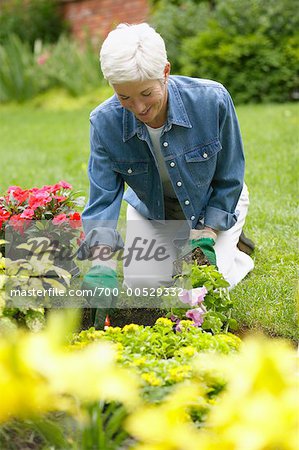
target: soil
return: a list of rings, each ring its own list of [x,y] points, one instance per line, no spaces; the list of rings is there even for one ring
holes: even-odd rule
[[[193,251],[182,257],[178,259],[174,262],[174,267],[175,273],[179,274],[182,273],[182,266],[183,262],[185,262],[189,264],[192,264],[195,260],[198,266],[205,265],[210,265],[210,262],[199,247],[198,247],[193,250]]]
[[[158,318],[165,316],[165,311],[160,309],[148,308],[130,308],[128,309],[115,309],[110,311],[109,316],[111,326],[116,327],[122,327],[125,325],[133,323],[135,324],[147,326],[153,326]],[[86,307],[83,311],[81,330],[90,328],[93,324],[91,321],[91,309]]]

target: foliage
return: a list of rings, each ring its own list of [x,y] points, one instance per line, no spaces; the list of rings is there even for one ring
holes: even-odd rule
[[[0,47],[0,102],[5,102],[14,99],[21,102],[27,100],[35,95],[45,87],[44,82],[40,68],[35,63],[34,55],[31,50],[28,43],[22,42],[20,38],[15,35],[10,35],[5,42]]]
[[[33,48],[35,41],[39,39],[45,42],[55,42],[63,31],[64,33],[67,29],[67,26],[59,12],[58,3],[52,0],[4,0],[1,2],[0,23],[0,43],[2,43],[12,34],[17,35],[22,42],[26,42]]]
[[[268,448],[278,448],[282,450],[293,450],[297,449],[298,387],[298,378],[295,352],[284,342],[267,340],[260,338],[251,338],[244,343],[239,354],[223,357],[213,354],[200,355],[194,362],[194,366],[198,373],[190,383],[178,385],[176,391],[172,393],[159,405],[141,405],[127,420],[127,429],[138,441],[135,450],[159,450],[163,448],[174,450],[181,448],[210,450],[223,449],[235,450],[240,449],[260,450]],[[221,373],[227,383],[225,390],[219,396],[218,400],[208,413],[203,428],[198,431],[192,422],[192,407],[200,402],[202,389],[201,384],[202,379],[206,380],[211,375]]]
[[[212,352],[227,354],[237,351],[240,345],[240,339],[231,334],[221,334],[214,336],[192,325],[192,320],[181,320],[181,332],[176,332],[173,322],[166,318],[159,318],[153,327],[146,327],[134,324],[127,325],[122,328],[116,327],[109,327],[104,331],[98,331],[93,328],[81,332],[73,337],[72,347],[81,348],[95,341],[107,341],[115,344],[115,348],[118,352],[118,361],[138,374],[142,380],[144,398],[151,402],[161,401],[173,388],[177,384],[192,377],[192,361],[198,353]],[[197,412],[197,419],[201,421],[210,403],[210,399],[214,398],[224,387],[222,377],[207,381],[206,390],[209,394]]]
[[[98,56],[90,41],[86,41],[81,49],[76,42],[69,40],[66,36],[62,35],[56,44],[44,49],[39,56],[39,60],[42,65],[42,69],[45,77],[48,81],[50,86],[60,86],[65,88],[72,96],[79,96],[87,92],[92,88],[99,86],[103,79],[100,70]]]
[[[268,448],[280,448],[284,450],[295,450],[297,430],[298,379],[295,350],[284,342],[257,337],[248,339],[240,346],[240,340],[230,334],[213,336],[187,324],[180,335],[181,345],[166,358],[159,354],[149,354],[148,340],[152,338],[151,345],[167,342],[173,332],[171,320],[160,318],[152,330],[131,324],[121,330],[111,328],[104,332],[91,329],[74,336],[75,315],[53,314],[44,332],[34,334],[17,330],[0,340],[0,384],[2,395],[0,419],[5,428],[0,428],[0,443],[4,443],[12,416],[26,427],[31,427],[48,447],[68,450],[98,448],[116,449],[129,447],[136,450],[165,448],[176,450],[180,448],[227,449],[249,448],[253,450]],[[164,373],[154,373],[155,367],[164,364]],[[57,420],[52,414],[59,410]],[[193,345],[188,345],[189,338]]]
[[[237,322],[231,316],[233,306],[228,289],[229,284],[224,279],[221,273],[213,266],[198,266],[195,262],[191,267],[184,262],[183,269],[183,274],[177,277],[175,284],[177,286],[185,287],[191,284],[192,288],[188,291],[186,288],[179,296],[179,300],[186,304],[194,307],[194,309],[185,310],[177,307],[172,309],[169,315],[176,324],[176,330],[180,331],[180,319],[185,316],[192,319],[195,326],[202,327],[203,330],[209,330],[215,334],[230,329],[235,331],[238,327]]]
[[[177,73],[181,71],[181,65],[178,57],[182,51],[182,44],[186,38],[194,36],[198,33],[206,29],[208,20],[210,16],[210,11],[207,2],[198,2],[191,0],[189,0],[182,2],[178,5],[176,3],[165,0],[162,0],[156,9],[153,13],[150,20],[154,27],[162,36],[165,41],[168,58],[171,63],[173,73]]]
[[[0,385],[2,394],[0,409],[0,423],[6,423],[12,419],[30,419],[42,436],[48,441],[48,445],[69,450],[72,441],[65,438],[60,427],[43,414],[53,411],[64,411],[77,420],[78,433],[76,437],[80,440],[84,429],[81,449],[86,450],[90,448],[88,438],[89,430],[97,430],[92,423],[95,419],[96,408],[104,413],[103,417],[108,419],[106,439],[113,431],[118,434],[117,425],[134,406],[139,403],[138,392],[138,382],[135,376],[117,364],[115,352],[108,343],[95,343],[81,350],[66,349],[67,340],[73,330],[76,323],[75,315],[59,314],[52,314],[46,328],[43,332],[34,334],[22,331],[16,330],[0,340]],[[111,406],[103,410],[103,402],[113,402]],[[120,409],[112,406],[114,401],[118,402]],[[95,407],[95,402],[102,402]],[[125,414],[122,405],[127,409]],[[120,440],[126,435],[123,433]]]
[[[45,45],[38,41],[32,50],[27,42],[23,42],[17,35],[10,35],[0,46],[0,102],[8,102],[14,100],[21,102],[26,101],[40,93],[55,87],[60,87],[64,89],[73,96],[78,96],[88,92],[100,85],[103,79],[100,74],[98,59],[96,52],[89,41],[81,47],[75,42],[62,35],[56,43]]]
[[[232,35],[230,28],[222,28],[216,23],[210,23],[208,30],[184,42],[182,46],[182,72],[191,76],[214,79],[221,82],[228,88],[236,103],[271,101],[287,101],[295,94],[299,80],[298,74],[299,54],[297,50],[299,42],[299,35],[285,38],[278,44],[258,31],[254,33],[245,35]]]
[[[165,39],[169,52],[169,58],[175,71],[180,74],[202,78],[214,79],[225,85],[232,95],[236,103],[269,101],[280,102],[298,98],[299,82],[299,61],[298,42],[299,14],[297,6],[292,0],[284,0],[279,2],[272,0],[265,2],[261,0],[217,0],[214,8],[209,9],[205,3],[198,5],[194,2],[183,3],[179,7],[162,2],[153,17],[153,23]],[[182,20],[188,10],[191,14],[188,20]]]

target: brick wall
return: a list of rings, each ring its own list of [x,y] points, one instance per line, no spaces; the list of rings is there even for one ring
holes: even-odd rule
[[[86,36],[91,36],[93,42],[97,44],[106,37],[107,33],[117,24],[121,22],[130,23],[138,23],[146,21],[149,15],[149,0],[61,0],[61,7],[64,16],[71,26],[71,30],[74,36],[82,41]]]

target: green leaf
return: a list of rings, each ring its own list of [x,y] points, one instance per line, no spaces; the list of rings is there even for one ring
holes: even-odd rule
[[[72,448],[64,436],[62,430],[62,428],[53,421],[45,418],[37,418],[37,417],[32,420],[35,429],[42,435],[49,445],[54,446],[54,448],[65,450]]]

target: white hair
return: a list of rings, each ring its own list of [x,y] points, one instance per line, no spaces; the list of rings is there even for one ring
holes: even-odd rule
[[[143,81],[149,79],[163,79],[165,66],[167,62],[167,55],[164,40],[155,30],[146,23],[136,24],[137,25],[122,24],[118,25],[117,28],[109,33],[102,46],[100,52],[100,57],[101,69],[106,80],[111,84],[119,84],[131,81]]]

